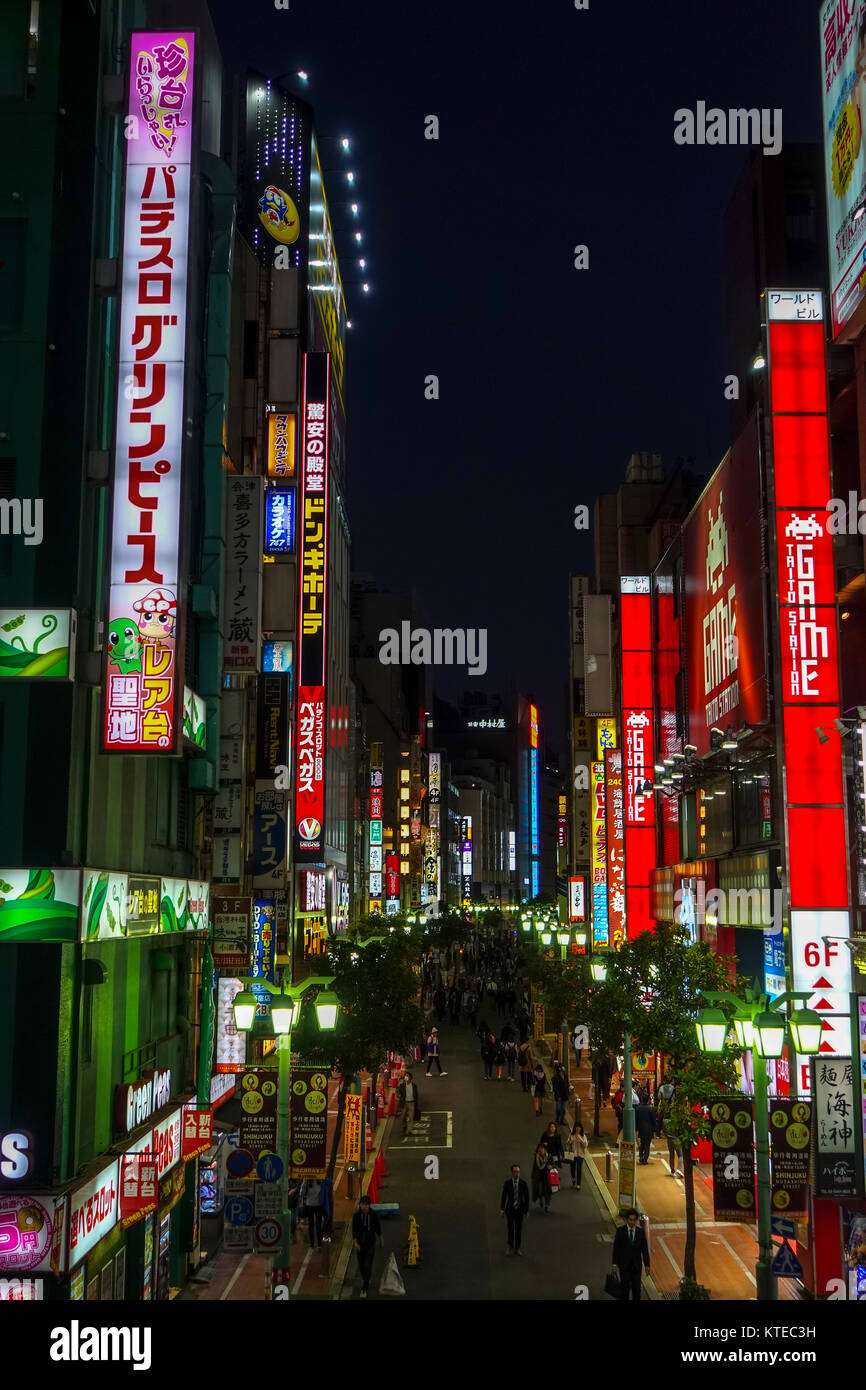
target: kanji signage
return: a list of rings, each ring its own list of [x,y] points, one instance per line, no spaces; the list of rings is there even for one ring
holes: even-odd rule
[[[260,477],[248,476],[229,476],[226,480],[225,636],[223,651],[223,667],[225,671],[257,672],[260,668],[262,589],[262,572],[263,482]]]
[[[326,911],[326,890],[327,882],[325,870],[303,870],[300,874],[300,912],[305,914],[324,915]]]
[[[156,1211],[158,1198],[156,1158],[149,1151],[122,1155],[121,1163],[119,1218],[122,1226],[127,1228]]]
[[[595,761],[591,765],[592,850],[592,904],[593,944],[607,946],[609,941],[607,881],[606,822],[606,795],[604,762]]]
[[[630,938],[655,926],[648,910],[650,873],[655,867],[655,798],[642,792],[644,781],[653,781],[653,694],[650,579],[644,576],[622,576],[621,581],[622,699],[624,810],[625,892],[626,929]]]
[[[119,1158],[115,1160],[72,1194],[70,1202],[69,1268],[78,1264],[101,1239],[113,1229],[118,1219],[119,1187]]]
[[[296,466],[295,454],[296,442],[296,415],[287,413],[271,412],[268,416],[268,448],[267,469],[269,478],[285,480],[294,478]]]
[[[753,1098],[738,1094],[732,1094],[710,1102],[712,1150],[714,1220],[748,1222],[756,1219],[755,1173],[753,1131]]]
[[[860,1129],[856,1108],[852,1057],[811,1058],[812,1093],[814,1109],[814,1188],[816,1196],[831,1198],[861,1198],[864,1192],[862,1157],[859,1153]]]
[[[291,1076],[291,1142],[290,1146],[292,1173],[293,1177],[312,1178],[324,1178],[327,1168],[327,1144],[328,1072],[320,1066],[302,1065],[300,1057],[293,1054]]]
[[[274,933],[276,909],[274,901],[255,899],[253,905],[253,920],[250,974],[253,979],[264,979],[272,984],[274,980],[275,950]],[[253,982],[251,990],[258,1000],[257,1015],[264,1016],[270,1012],[270,992],[262,985]]]
[[[215,968],[246,970],[250,956],[251,898],[215,897],[213,901],[214,920],[212,952]]]
[[[819,741],[815,729],[831,725],[840,713],[833,538],[826,529],[827,503],[832,494],[829,455],[828,406],[822,297],[818,292],[766,291],[773,466],[770,505],[775,556],[777,642],[781,673],[781,751],[785,770],[783,819],[795,989],[814,989],[817,997],[811,1006],[826,1016],[821,1052],[849,1052],[848,1027],[838,1015],[847,1015],[851,960],[842,939],[849,935],[847,842],[842,758],[836,740]],[[826,944],[821,938],[832,935],[840,940]],[[830,943],[834,949],[833,960],[824,949]]]
[[[301,506],[301,541],[299,565],[300,612],[299,617],[296,797],[295,815],[297,858],[308,863],[324,860],[325,779],[325,691],[327,656],[327,599],[329,451],[329,353],[309,353],[304,356],[302,399]]]
[[[188,245],[194,116],[194,34],[134,32],[131,37],[128,113],[133,118],[125,143],[124,225],[111,535],[109,608],[106,629],[104,752],[179,752],[182,741],[184,620],[180,580]]]
[[[362,1096],[355,1094],[347,1094],[345,1101],[344,1124],[344,1160],[347,1165],[360,1163],[362,1135]]]
[[[775,1098],[770,1101],[770,1123],[769,1127],[772,1174],[772,1207],[774,1212],[794,1220],[807,1220],[809,1213],[809,1182],[812,1106],[811,1102],[793,1098]]]
[[[261,1070],[248,1071],[241,1078],[241,1097],[240,1148],[252,1155],[257,1160],[261,1154],[275,1151],[277,1140],[277,1111],[278,1089],[277,1073]]]
[[[571,876],[569,880],[569,921],[574,922],[586,922],[586,886],[585,879],[581,876]]]
[[[625,896],[624,831],[624,812],[621,749],[606,749],[605,756],[607,868],[607,898],[609,943],[612,949],[617,949],[624,943],[626,934]]]
[[[264,549],[267,554],[292,554],[295,548],[295,490],[291,488],[269,488],[265,495],[266,504]]]
[[[210,1108],[200,1109],[193,1107],[184,1107],[182,1121],[183,1128],[182,1137],[182,1161],[185,1162],[207,1152],[213,1145],[213,1113]]]

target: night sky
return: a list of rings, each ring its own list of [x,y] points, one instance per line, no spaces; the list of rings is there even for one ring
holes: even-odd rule
[[[709,473],[728,447],[721,379],[734,367],[723,363],[721,217],[748,152],[741,148],[676,146],[673,116],[678,107],[782,107],[785,142],[817,141],[821,127],[817,0],[590,1],[589,11],[576,11],[571,0],[497,4],[490,0],[371,5],[343,0],[292,0],[289,12],[276,11],[270,0],[210,0],[228,68],[251,66],[271,76],[306,68],[309,84],[286,82],[313,104],[321,136],[350,136],[368,270],[356,270],[345,214],[335,216],[335,233],[352,327],[347,348],[350,519],[354,567],[390,586],[416,588],[436,626],[488,628],[488,674],[482,679],[444,671],[439,690],[448,697],[473,687],[532,695],[546,712],[548,741],[563,752],[568,668],[567,575],[592,569],[592,535],[574,530],[574,507],[619,484],[628,456],[637,449],[694,458]],[[573,269],[575,245],[588,245],[590,270]],[[424,378],[439,375],[440,400],[424,400]],[[439,141],[424,139],[424,119],[439,116]],[[326,167],[340,164],[336,145],[325,145]],[[343,181],[325,176],[332,204]],[[356,284],[366,275],[374,292],[365,297]]]

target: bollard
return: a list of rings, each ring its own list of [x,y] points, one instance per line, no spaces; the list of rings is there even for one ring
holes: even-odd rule
[[[612,1152],[608,1149],[605,1154],[605,1181],[608,1182],[612,1181]]]

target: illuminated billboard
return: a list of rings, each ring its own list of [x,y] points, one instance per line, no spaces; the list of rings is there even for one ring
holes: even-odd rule
[[[848,1016],[851,967],[841,940],[849,935],[847,842],[843,769],[838,740],[819,741],[815,728],[831,728],[840,713],[837,625],[832,536],[826,526],[831,488],[823,304],[820,292],[766,291],[766,301],[773,456],[771,508],[775,556],[774,586],[780,668],[785,840],[795,988],[816,991],[809,1005],[826,1018],[821,1051],[838,1055],[850,1047]]]
[[[271,412],[268,416],[268,438],[267,471],[268,477],[277,480],[294,480],[296,469],[296,417],[294,413]]]
[[[269,488],[265,494],[265,524],[264,551],[268,554],[292,554],[295,548],[295,488]]]
[[[10,942],[72,942],[77,939],[81,889],[81,870],[36,868],[26,869],[0,868],[0,945]]]
[[[329,451],[329,353],[304,354],[302,394],[301,489],[301,541],[299,563],[298,688],[296,754],[296,795],[295,814],[296,856],[299,861],[314,862],[324,859],[325,785],[325,688],[327,657],[327,598]]]
[[[50,609],[13,608],[0,610],[0,682],[8,679],[29,680],[73,680],[75,675],[75,645],[77,614],[71,609]]]
[[[643,783],[653,780],[653,689],[650,580],[648,576],[622,576],[620,610],[622,661],[622,701],[626,926],[629,939],[655,926],[649,911],[649,890],[650,872],[655,866],[655,800],[653,794],[643,795]]]
[[[626,939],[624,848],[624,812],[622,766],[622,755],[620,749],[607,749],[605,756],[607,870],[607,896],[609,943],[613,949],[618,949]]]
[[[831,300],[833,336],[845,338],[842,330],[851,319],[866,293],[866,221],[861,213],[866,195],[866,140],[863,66],[866,61],[866,7],[861,0],[825,0],[820,12],[820,47],[822,67],[822,115]]]
[[[178,753],[182,736],[183,610],[179,587],[184,427],[187,276],[194,109],[194,34],[135,32],[131,37],[130,78],[125,153],[124,218],[109,583],[106,650],[103,751]]]
[[[586,885],[583,876],[571,876],[569,880],[569,921],[582,923],[586,921]]]
[[[715,727],[736,729],[764,724],[769,717],[762,567],[756,560],[764,551],[757,415],[756,411],[737,441],[711,479],[683,527],[686,646],[690,741],[697,747],[699,757],[710,751],[710,731]]]
[[[606,794],[604,761],[593,761],[590,767],[591,786],[592,842],[591,856],[592,878],[592,907],[593,941],[595,945],[607,946],[609,942],[606,841]]]

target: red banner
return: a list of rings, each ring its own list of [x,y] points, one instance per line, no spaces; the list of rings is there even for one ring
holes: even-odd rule
[[[182,1146],[182,1161],[197,1157],[212,1147],[213,1141],[213,1117],[211,1109],[185,1109],[183,1113]]]
[[[121,1161],[120,1206],[119,1214],[121,1227],[126,1228],[156,1211],[157,1205],[157,1161],[155,1156],[149,1152],[123,1155]]]

